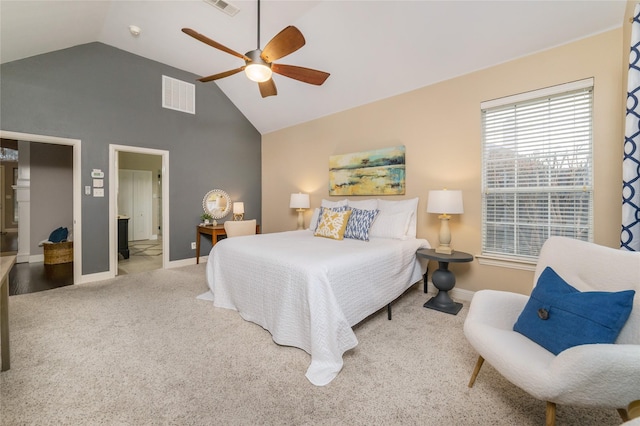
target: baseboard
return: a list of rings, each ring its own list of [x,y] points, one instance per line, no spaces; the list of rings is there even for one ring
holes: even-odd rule
[[[459,289],[454,287],[449,293],[450,294],[452,298],[464,301],[469,302],[471,301],[475,292],[473,291],[468,290],[464,289]]]
[[[79,282],[74,282],[74,284],[84,284],[92,282],[105,280],[109,279],[114,278],[113,274],[112,274],[108,271],[96,273],[91,274],[81,275]]]
[[[469,290],[457,288],[454,287],[453,289],[449,291],[450,297],[459,301],[470,302],[472,299],[475,292]],[[437,292],[437,290],[431,281],[428,281],[428,289],[429,293],[433,292],[434,296]]]
[[[166,267],[167,269],[181,267],[185,266],[194,265],[196,264],[196,258],[194,257],[195,258],[190,258],[173,261],[170,261]],[[208,258],[208,256],[200,256],[199,261],[200,264],[206,263]]]
[[[35,255],[30,255],[29,257],[29,261],[27,262],[31,263],[44,262],[44,254],[39,254]]]

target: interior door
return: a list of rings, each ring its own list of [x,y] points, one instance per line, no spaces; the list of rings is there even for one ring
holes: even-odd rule
[[[133,172],[133,225],[133,240],[146,240],[151,238],[152,230],[152,171],[139,171],[137,170]]]
[[[128,230],[129,240],[133,241],[150,239],[152,235],[152,202],[153,198],[152,189],[152,171],[119,169],[119,175],[118,198],[118,214],[130,217],[128,224]]]

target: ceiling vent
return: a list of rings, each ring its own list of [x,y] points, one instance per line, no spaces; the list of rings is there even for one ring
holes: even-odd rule
[[[235,16],[240,10],[239,8],[225,1],[221,0],[202,0],[206,3],[218,9],[231,16]]]
[[[195,86],[196,85],[162,75],[162,107],[193,114],[195,114]]]

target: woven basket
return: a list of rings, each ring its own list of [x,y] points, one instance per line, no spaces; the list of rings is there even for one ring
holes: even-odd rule
[[[43,244],[44,252],[44,264],[52,265],[53,264],[60,264],[64,263],[73,262],[73,242],[62,242],[60,243],[47,243]]]

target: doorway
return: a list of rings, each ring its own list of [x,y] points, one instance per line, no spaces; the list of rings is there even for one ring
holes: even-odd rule
[[[0,130],[0,139],[7,139],[11,140],[71,146],[72,150],[73,221],[73,283],[78,284],[82,282],[82,224],[81,219],[82,215],[81,196],[81,140],[75,139]],[[19,262],[29,262],[30,256],[31,223],[30,212],[30,168],[18,168],[15,196],[21,208],[18,209],[19,213],[18,249],[17,258]]]
[[[168,195],[168,151],[120,145],[110,145],[110,176],[114,177],[110,182],[110,272],[113,276],[166,268],[169,262]]]

